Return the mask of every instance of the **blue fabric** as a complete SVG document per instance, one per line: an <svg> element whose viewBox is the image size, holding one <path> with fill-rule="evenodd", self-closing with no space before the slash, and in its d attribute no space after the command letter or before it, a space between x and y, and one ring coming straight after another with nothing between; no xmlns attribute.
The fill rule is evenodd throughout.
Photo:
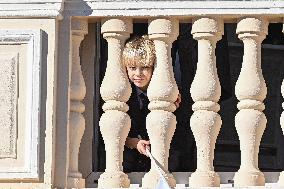
<svg viewBox="0 0 284 189"><path fill-rule="evenodd" d="M171 189L164 177L160 177L159 181L155 188L156 189Z"/></svg>

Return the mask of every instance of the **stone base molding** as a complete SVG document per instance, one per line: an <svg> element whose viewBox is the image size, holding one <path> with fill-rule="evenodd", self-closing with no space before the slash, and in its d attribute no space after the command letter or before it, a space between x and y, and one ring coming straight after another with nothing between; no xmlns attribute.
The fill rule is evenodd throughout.
<svg viewBox="0 0 284 189"><path fill-rule="evenodd" d="M236 173L235 174L234 179L236 184L239 186L264 186L265 184L265 179L264 175L261 171L257 170L254 171L246 169L241 169Z"/></svg>
<svg viewBox="0 0 284 189"><path fill-rule="evenodd" d="M145 175L142 179L142 183L143 187L148 188L152 188L149 186L156 186L159 181L161 176L160 175L154 168L147 173ZM176 186L176 181L173 175L167 172L166 171L163 175L170 187L173 188L173 186Z"/></svg>
<svg viewBox="0 0 284 189"><path fill-rule="evenodd" d="M208 172L210 171L205 172L197 171L193 173L192 173L189 179L189 185L192 186L200 187L215 186L220 186L220 178L218 174L214 171Z"/></svg>
<svg viewBox="0 0 284 189"><path fill-rule="evenodd" d="M278 183L279 186L284 187L284 172L283 170L280 174L279 178Z"/></svg>
<svg viewBox="0 0 284 189"><path fill-rule="evenodd" d="M99 181L99 188L128 188L130 185L130 181L127 175L121 171L115 172L108 172L106 171L100 176Z"/></svg>

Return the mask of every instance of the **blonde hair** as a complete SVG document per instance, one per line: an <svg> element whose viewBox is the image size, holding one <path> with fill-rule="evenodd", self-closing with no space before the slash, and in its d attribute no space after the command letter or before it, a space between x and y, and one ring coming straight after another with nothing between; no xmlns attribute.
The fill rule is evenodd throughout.
<svg viewBox="0 0 284 189"><path fill-rule="evenodd" d="M122 55L122 61L123 65L128 66L148 66L150 67L154 65L156 59L154 42L150 39L149 39L147 35L142 35L144 36L139 36L133 37L126 41Z"/></svg>

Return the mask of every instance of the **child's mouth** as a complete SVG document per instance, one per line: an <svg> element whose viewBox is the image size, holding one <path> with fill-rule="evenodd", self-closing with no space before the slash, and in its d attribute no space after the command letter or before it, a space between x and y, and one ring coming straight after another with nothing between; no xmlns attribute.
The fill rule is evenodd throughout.
<svg viewBox="0 0 284 189"><path fill-rule="evenodd" d="M144 80L142 79L134 79L135 82L140 83Z"/></svg>

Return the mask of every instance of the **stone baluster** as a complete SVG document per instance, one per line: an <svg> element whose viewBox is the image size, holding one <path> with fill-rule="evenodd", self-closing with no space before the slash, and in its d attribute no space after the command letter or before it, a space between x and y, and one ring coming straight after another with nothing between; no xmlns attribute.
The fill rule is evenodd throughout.
<svg viewBox="0 0 284 189"><path fill-rule="evenodd" d="M100 177L98 183L98 188L126 188L130 186L130 182L127 175L122 172L122 166L124 145L130 129L131 123L130 116L126 113L130 107L126 104L131 94L131 86L128 79L125 68L121 63L121 57L125 41L129 37L132 30L132 20L128 19L114 18L103 20L101 31L108 44L108 58L106 72L100 88L102 97L105 102L103 109L105 113L101 116L99 124L102 135L104 140L106 153L106 170Z"/></svg>
<svg viewBox="0 0 284 189"><path fill-rule="evenodd" d="M156 62L152 78L147 91L148 96L150 101L149 108L151 111L148 115L146 121L146 127L151 143L151 152L152 154L163 168L163 174L171 187L175 187L176 182L172 175L168 171L168 162L170 143L176 127L176 118L173 113L176 109L174 103L176 100L179 92L174 78L171 57L171 52L172 42L177 38L179 25L177 20L164 18L157 19L149 20L149 37L154 41L156 53ZM158 173L151 162L151 170L147 173L142 180L142 186L146 188L154 188L158 182L160 177Z"/></svg>
<svg viewBox="0 0 284 189"><path fill-rule="evenodd" d="M281 187L284 187L284 172L283 170L280 174L279 180L278 183ZM284 112L282 112L280 119L280 124L282 128L283 133L284 135ZM281 92L284 99L284 79L281 86ZM284 33L284 25L283 23L283 28L282 32ZM284 103L282 103L282 106L284 110ZM283 18L283 22L284 24L284 20Z"/></svg>
<svg viewBox="0 0 284 189"><path fill-rule="evenodd" d="M220 115L217 112L221 109L218 103L221 93L221 88L217 72L216 65L215 49L217 41L220 40L223 34L223 21L213 18L201 18L194 20L192 28L192 32L194 39L198 40L198 61L196 73L190 89L191 95L194 102L195 102L192 107L194 112L190 120L190 125L196 141L197 149L197 170L193 173L189 179L189 187L216 187L220 186L220 179L218 174L214 170L213 164L215 144L222 122Z"/></svg>
<svg viewBox="0 0 284 189"><path fill-rule="evenodd" d="M86 93L86 89L84 80L81 69L79 51L81 42L84 38L88 31L88 22L84 20L73 19L71 22L71 34L72 32L71 41L71 49L72 57L71 55L72 67L71 72L70 95L70 104L69 127L69 165L67 182L68 188L85 188L85 182L82 178L82 174L78 170L78 161L79 149L81 141L85 128L85 121L84 117L82 113L85 111L85 107L82 101L84 98Z"/></svg>
<svg viewBox="0 0 284 189"><path fill-rule="evenodd" d="M268 25L267 21L260 18L244 18L239 20L237 27L237 31L238 37L244 42L244 50L243 61L241 71L235 87L236 98L240 101L237 106L239 110L235 118L235 124L240 141L241 159L241 163L240 168L235 175L234 180L235 186L239 187L250 186L264 186L265 180L263 173L258 169L258 156L260 143L267 121L265 114L262 112L265 108L263 101L265 99L267 92L265 81L262 74L261 65L261 44L267 33Z"/></svg>

